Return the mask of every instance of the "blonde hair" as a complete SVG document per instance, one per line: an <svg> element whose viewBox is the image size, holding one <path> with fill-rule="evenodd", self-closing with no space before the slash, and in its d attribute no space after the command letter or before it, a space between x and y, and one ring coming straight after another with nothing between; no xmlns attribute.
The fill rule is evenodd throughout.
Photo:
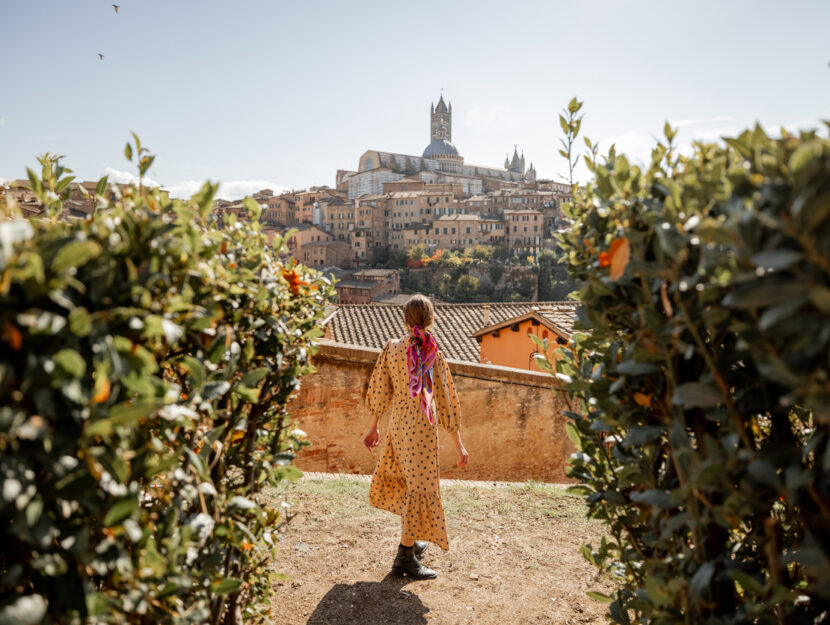
<svg viewBox="0 0 830 625"><path fill-rule="evenodd" d="M432 302L426 297L417 293L409 299L404 306L404 315L406 324L410 327L420 326L423 330L430 330L434 321L434 308Z"/></svg>

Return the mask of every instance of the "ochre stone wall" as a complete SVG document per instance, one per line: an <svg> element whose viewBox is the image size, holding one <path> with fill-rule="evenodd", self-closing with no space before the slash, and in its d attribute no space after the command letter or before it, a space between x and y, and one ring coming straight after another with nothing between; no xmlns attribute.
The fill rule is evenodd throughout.
<svg viewBox="0 0 830 625"><path fill-rule="evenodd" d="M553 390L555 380L547 374L448 360L462 406L462 438L471 458L468 468L463 471L456 466L457 457L448 434L439 425L440 477L479 480L525 481L530 479L552 482L565 482L564 463L574 448L565 434L564 404ZM325 341L314 360L317 372L303 379L301 390L288 407L312 443L296 460L299 469L313 471L368 474L373 472L381 447L370 453L361 442L371 420L364 404L364 393L379 350ZM383 440L389 413L380 419L380 433Z"/></svg>

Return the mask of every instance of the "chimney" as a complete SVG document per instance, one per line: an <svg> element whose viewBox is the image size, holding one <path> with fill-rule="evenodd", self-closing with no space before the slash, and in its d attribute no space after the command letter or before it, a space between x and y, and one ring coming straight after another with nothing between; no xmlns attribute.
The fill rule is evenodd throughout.
<svg viewBox="0 0 830 625"><path fill-rule="evenodd" d="M483 307L483 327L485 327L489 325L490 315L490 305L488 304L484 304Z"/></svg>

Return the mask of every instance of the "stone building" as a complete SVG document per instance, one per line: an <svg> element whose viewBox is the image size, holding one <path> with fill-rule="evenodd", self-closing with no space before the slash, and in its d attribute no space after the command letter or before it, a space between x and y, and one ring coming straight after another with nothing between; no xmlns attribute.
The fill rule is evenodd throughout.
<svg viewBox="0 0 830 625"><path fill-rule="evenodd" d="M536 173L533 169L525 171L523 159L516 154L515 162L505 162L506 168L492 167L468 164L452 142L452 105L447 105L441 95L437 104L430 106L430 142L420 156L372 150L365 151L360 157L357 170L353 172L338 171L337 180L338 189L348 190L348 198L353 199L361 195L383 193L385 183L411 179L429 183L447 183L460 185L463 195L475 195L487 191L513 185L535 182Z"/></svg>
<svg viewBox="0 0 830 625"><path fill-rule="evenodd" d="M542 211L531 209L524 209L520 210L510 210L504 212L506 235L505 239L510 249L515 250L521 254L536 255L543 249L544 227L544 215Z"/></svg>
<svg viewBox="0 0 830 625"><path fill-rule="evenodd" d="M327 267L335 267L346 268L351 267L351 249L348 243L340 241L327 240L329 241L315 241L309 242L301 246L298 251L298 258L302 263L312 267L320 268Z"/></svg>
<svg viewBox="0 0 830 625"><path fill-rule="evenodd" d="M354 272L335 284L339 304L369 304L378 297L385 295L396 295L400 293L400 274L397 270L371 269Z"/></svg>

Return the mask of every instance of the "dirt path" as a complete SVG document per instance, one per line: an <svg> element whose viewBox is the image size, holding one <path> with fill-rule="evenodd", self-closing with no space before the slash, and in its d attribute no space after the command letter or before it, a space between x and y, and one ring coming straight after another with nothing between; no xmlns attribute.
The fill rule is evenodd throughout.
<svg viewBox="0 0 830 625"><path fill-rule="evenodd" d="M307 477L272 496L287 499L296 515L282 535L276 559L276 570L289 578L275 586L272 621L281 625L424 625L474 623L484 625L605 623L606 605L586 597L586 590L610 591L607 580L595 580L595 571L578 552L584 542L599 542L601 525L585 520L581 499L563 495L562 489L534 483L491 487L455 481L441 484L451 546L449 553L431 545L422 559L424 564L439 571L437 580L413 582L388 575L400 535L399 517L368 506L368 481L364 479Z"/></svg>

